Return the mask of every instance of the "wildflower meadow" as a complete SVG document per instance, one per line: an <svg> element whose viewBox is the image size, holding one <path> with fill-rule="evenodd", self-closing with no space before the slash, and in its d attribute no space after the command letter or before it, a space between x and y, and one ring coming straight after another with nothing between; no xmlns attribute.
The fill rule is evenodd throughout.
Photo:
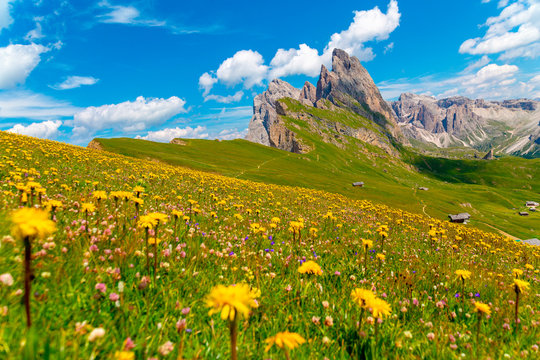
<svg viewBox="0 0 540 360"><path fill-rule="evenodd" d="M320 191L258 183L68 145L0 132L0 359L387 359L462 359L539 358L540 339L540 249L495 234L378 204Z"/></svg>

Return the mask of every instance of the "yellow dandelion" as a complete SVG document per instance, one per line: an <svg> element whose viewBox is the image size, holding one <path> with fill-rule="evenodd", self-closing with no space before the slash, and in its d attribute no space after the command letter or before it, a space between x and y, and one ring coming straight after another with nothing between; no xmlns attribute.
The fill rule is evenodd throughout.
<svg viewBox="0 0 540 360"><path fill-rule="evenodd" d="M316 263L310 260L305 262L298 268L298 272L302 274L311 274L318 275L316 276L322 275L322 270L320 266Z"/></svg>
<svg viewBox="0 0 540 360"><path fill-rule="evenodd" d="M282 349L291 350L305 343L306 341L301 335L292 332L284 331L285 332L280 332L273 336L265 340L267 344L265 351L266 352L270 350L272 346L276 345L278 347Z"/></svg>
<svg viewBox="0 0 540 360"><path fill-rule="evenodd" d="M12 236L23 239L27 237L32 238L44 238L54 232L56 228L56 224L49 218L49 213L41 209L29 208L22 208L15 211L11 214L11 218L13 225L11 230Z"/></svg>
<svg viewBox="0 0 540 360"><path fill-rule="evenodd" d="M371 300L375 298L375 295L371 290L359 288L355 288L351 293L351 297L354 303L356 303L359 307L363 308L367 308L370 303Z"/></svg>
<svg viewBox="0 0 540 360"><path fill-rule="evenodd" d="M207 306L211 308L209 311L210 316L217 313L220 313L220 317L224 320L233 321L239 315L246 317L248 317L251 308L258 306L255 297L259 293L257 292L253 293L249 286L245 284L238 284L229 286L219 285L215 286L207 297L206 302Z"/></svg>
<svg viewBox="0 0 540 360"><path fill-rule="evenodd" d="M476 302L474 303L475 307L475 311L481 314L491 315L491 309L489 305L481 302Z"/></svg>

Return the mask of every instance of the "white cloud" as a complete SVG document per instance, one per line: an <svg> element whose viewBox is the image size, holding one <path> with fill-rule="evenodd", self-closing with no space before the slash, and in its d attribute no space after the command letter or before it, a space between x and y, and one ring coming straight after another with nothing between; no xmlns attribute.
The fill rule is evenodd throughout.
<svg viewBox="0 0 540 360"><path fill-rule="evenodd" d="M465 40L460 47L459 52L476 55L483 54L492 54L501 53L501 59L508 59L518 57L536 57L540 55L540 49L538 45L540 41L540 0L519 0L509 5L503 1L498 4L504 8L498 16L488 18L485 23L487 30L484 36Z"/></svg>
<svg viewBox="0 0 540 360"><path fill-rule="evenodd" d="M40 39L44 37L42 29L42 25L41 22L45 18L41 17L34 17L35 24L36 24L34 29L30 30L25 36L25 40L32 42L32 41Z"/></svg>
<svg viewBox="0 0 540 360"><path fill-rule="evenodd" d="M59 133L59 128L62 124L62 122L58 120L54 121L49 121L30 123L32 124L26 125L18 124L10 129L6 130L8 132L24 135L40 138L51 139L55 138Z"/></svg>
<svg viewBox="0 0 540 360"><path fill-rule="evenodd" d="M4 89L11 88L23 83L40 61L40 55L50 49L41 45L33 44L27 45L22 45L18 44L0 48L0 89Z"/></svg>
<svg viewBox="0 0 540 360"><path fill-rule="evenodd" d="M532 84L539 85L540 87L540 75L537 75L535 76L528 81Z"/></svg>
<svg viewBox="0 0 540 360"><path fill-rule="evenodd" d="M269 78L271 79L283 77L291 75L301 74L313 77L318 75L320 71L322 60L317 50L311 48L305 44L301 44L298 49L291 49L287 50L279 48L270 64L271 69L270 71Z"/></svg>
<svg viewBox="0 0 540 360"><path fill-rule="evenodd" d="M203 95L203 96L207 96L216 82L218 82L218 79L213 77L212 75L207 72L205 72L200 76L199 81L199 88L204 90Z"/></svg>
<svg viewBox="0 0 540 360"><path fill-rule="evenodd" d="M166 26L166 22L152 19L148 19L141 17L141 14L139 10L133 6L127 6L113 5L106 1L99 2L99 6L107 10L107 13L98 16L101 22L106 23L113 23L130 25L147 26Z"/></svg>
<svg viewBox="0 0 540 360"><path fill-rule="evenodd" d="M256 51L248 50L241 50L234 54L233 57L227 59L221 64L216 72L217 79L226 85L231 86L243 83L244 87L248 89L256 85L261 84L266 77L268 69L268 66L264 65L264 60L261 54Z"/></svg>
<svg viewBox="0 0 540 360"><path fill-rule="evenodd" d="M312 48L306 44L300 44L298 48L278 49L270 62L269 66L265 65L262 55L252 50L240 50L234 56L223 61L216 72L204 73L199 80L199 87L204 90L203 96L207 97L214 85L219 82L228 86L232 86L243 83L244 88L249 89L256 85L262 85L263 81L293 75L305 75L314 77L318 75L322 64L329 66L331 62L331 56L334 48L340 48L357 57L362 61L372 60L375 56L372 48L364 45L370 41L379 41L388 39L390 34L398 27L401 15L396 0L390 0L386 14L377 7L370 10L355 11L353 21L346 30L333 34L321 55L317 49ZM393 43L386 45L385 53L393 48Z"/></svg>
<svg viewBox="0 0 540 360"><path fill-rule="evenodd" d="M244 94L244 92L243 91L239 91L232 95L225 96L219 95L208 95L204 97L204 102L212 100L217 102L220 103L230 103L237 102L241 100Z"/></svg>
<svg viewBox="0 0 540 360"><path fill-rule="evenodd" d="M13 18L11 16L10 12L11 8L11 4L10 3L14 1L12 0L0 0L0 32L4 29L8 28L13 22Z"/></svg>
<svg viewBox="0 0 540 360"><path fill-rule="evenodd" d="M435 94L437 98L443 98L458 95L465 96L471 98L498 99L504 99L526 97L530 97L530 91L524 82L519 80L520 75L518 66L512 65L506 65L488 64L474 73L469 73L461 72L453 76L445 78L425 77L414 79L402 79L395 81L386 81L378 84L380 90L384 98L391 99L398 97L402 93L407 92L420 93L424 93L428 91Z"/></svg>
<svg viewBox="0 0 540 360"><path fill-rule="evenodd" d="M63 117L70 117L80 109L64 101L60 101L43 95L27 91L4 91L0 93L0 119L10 119L19 118L41 120L51 120Z"/></svg>
<svg viewBox="0 0 540 360"><path fill-rule="evenodd" d="M369 10L355 11L355 17L348 29L341 32L333 34L325 52L331 52L335 48L339 48L345 50L351 54L357 56L361 61L365 56L365 60L371 60L373 57L372 49L368 48L364 48L364 43L370 41L375 40L379 41L388 39L390 33L394 31L399 25L401 15L396 0L390 0L386 14L382 13L378 7Z"/></svg>
<svg viewBox="0 0 540 360"><path fill-rule="evenodd" d="M187 126L189 127L183 128L168 128L156 131L150 131L144 136L136 136L137 139L141 139L159 142L169 142L175 138L194 138L201 139L208 138L208 133L206 132L206 128L202 126L198 126L194 128Z"/></svg>
<svg viewBox="0 0 540 360"><path fill-rule="evenodd" d="M77 88L84 85L92 85L96 84L99 80L99 79L93 77L73 76L69 76L66 80L61 83L60 83L50 87L57 90L63 90Z"/></svg>
<svg viewBox="0 0 540 360"><path fill-rule="evenodd" d="M101 130L114 128L117 132L131 132L144 130L149 126L159 124L181 113L186 113L185 101L175 96L168 98L170 99L150 98L146 99L140 95L134 102L128 101L117 104L113 104L96 107L89 107L75 114L72 122L68 123L74 127L73 131L74 137L86 137Z"/></svg>
<svg viewBox="0 0 540 360"><path fill-rule="evenodd" d="M217 138L224 140L242 139L245 138L248 132L247 128L239 132L237 129L226 129L219 132L216 137Z"/></svg>
<svg viewBox="0 0 540 360"><path fill-rule="evenodd" d="M486 54L479 59L468 65L462 72L463 73L469 73L469 72L482 67L490 63L490 60L488 56Z"/></svg>
<svg viewBox="0 0 540 360"><path fill-rule="evenodd" d="M514 65L502 65L490 64L480 69L475 75L468 79L463 82L464 85L469 86L485 87L496 84L513 76L518 72L519 68Z"/></svg>

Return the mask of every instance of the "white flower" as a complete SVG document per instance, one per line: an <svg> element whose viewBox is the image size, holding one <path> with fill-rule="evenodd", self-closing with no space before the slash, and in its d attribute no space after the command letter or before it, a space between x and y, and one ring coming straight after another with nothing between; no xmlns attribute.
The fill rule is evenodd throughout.
<svg viewBox="0 0 540 360"><path fill-rule="evenodd" d="M105 330L102 328L94 328L90 334L89 333L88 340L90 342L92 342L99 338L102 338L105 334Z"/></svg>
<svg viewBox="0 0 540 360"><path fill-rule="evenodd" d="M8 273L5 273L0 275L0 283L1 283L7 286L12 286L14 282L12 275Z"/></svg>

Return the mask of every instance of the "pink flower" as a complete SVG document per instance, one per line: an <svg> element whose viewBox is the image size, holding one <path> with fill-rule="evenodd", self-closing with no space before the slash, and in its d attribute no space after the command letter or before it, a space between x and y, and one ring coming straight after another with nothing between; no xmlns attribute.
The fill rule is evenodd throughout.
<svg viewBox="0 0 540 360"><path fill-rule="evenodd" d="M435 334L431 332L427 334L428 341L429 340L431 341L434 340L435 336Z"/></svg>
<svg viewBox="0 0 540 360"><path fill-rule="evenodd" d="M312 319L312 323L316 325L320 325L320 317L313 316Z"/></svg>
<svg viewBox="0 0 540 360"><path fill-rule="evenodd" d="M104 293L106 292L107 286L103 283L99 283L95 285L95 288L96 290L101 292Z"/></svg>
<svg viewBox="0 0 540 360"><path fill-rule="evenodd" d="M329 302L327 301L323 301L322 304L324 308L328 308L329 306Z"/></svg>
<svg viewBox="0 0 540 360"><path fill-rule="evenodd" d="M187 328L187 323L186 319L181 318L177 321L176 326L177 332L180 333Z"/></svg>
<svg viewBox="0 0 540 360"><path fill-rule="evenodd" d="M124 350L127 351L131 350L131 349L135 348L136 344L134 343L130 337L129 337L125 340L124 345Z"/></svg>
<svg viewBox="0 0 540 360"><path fill-rule="evenodd" d="M158 350L161 355L166 356L171 352L174 350L174 345L172 342L168 341L161 345Z"/></svg>
<svg viewBox="0 0 540 360"><path fill-rule="evenodd" d="M455 344L451 344L450 347L452 350L456 350L458 346Z"/></svg>
<svg viewBox="0 0 540 360"><path fill-rule="evenodd" d="M333 326L333 318L330 316L328 316L325 318L324 325L329 327Z"/></svg>
<svg viewBox="0 0 540 360"><path fill-rule="evenodd" d="M416 306L420 305L419 304L418 300L415 298L413 298L413 304Z"/></svg>
<svg viewBox="0 0 540 360"><path fill-rule="evenodd" d="M112 301L118 301L120 297L117 293L112 293L109 295L109 299Z"/></svg>
<svg viewBox="0 0 540 360"><path fill-rule="evenodd" d="M184 308L181 310L181 311L183 315L185 315L189 314L190 310L190 308L188 307Z"/></svg>

